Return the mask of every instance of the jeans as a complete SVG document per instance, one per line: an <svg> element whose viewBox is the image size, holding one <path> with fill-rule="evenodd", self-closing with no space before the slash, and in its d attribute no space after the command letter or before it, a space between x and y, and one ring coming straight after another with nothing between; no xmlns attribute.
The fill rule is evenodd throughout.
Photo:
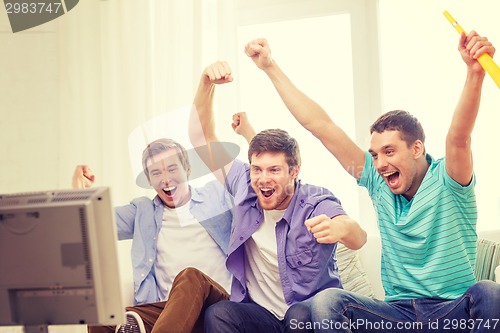
<svg viewBox="0 0 500 333"><path fill-rule="evenodd" d="M310 302L303 302L292 305L287 311L283 320L280 320L265 308L255 303L240 303L229 301L221 301L207 308L205 315L205 333L233 333L237 332L256 333L260 332L267 333L312 333L312 330L304 329L302 323L310 323L311 319L310 314Z"/></svg>
<svg viewBox="0 0 500 333"><path fill-rule="evenodd" d="M327 289L317 294L311 301L311 314L313 327L315 332L420 332L425 333L436 332L487 332L491 333L500 332L500 285L492 281L485 280L472 285L460 298L453 300L445 300L424 298L385 302L360 295L340 289Z"/></svg>

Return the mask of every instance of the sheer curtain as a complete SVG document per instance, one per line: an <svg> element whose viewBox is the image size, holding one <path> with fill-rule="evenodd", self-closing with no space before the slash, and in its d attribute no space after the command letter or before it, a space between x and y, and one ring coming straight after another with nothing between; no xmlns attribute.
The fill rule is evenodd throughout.
<svg viewBox="0 0 500 333"><path fill-rule="evenodd" d="M65 20L61 20L61 95L60 99L61 109L60 126L62 141L60 147L60 184L69 184L75 164L89 164L96 174L96 185L111 186L115 204L125 204L133 197L149 193L136 185L137 167L140 163L140 152L155 136L145 131L141 139L131 144L137 151L134 156L129 155L129 134L141 129L144 123L164 119L155 126L161 132L164 125L164 137L174 137L186 129L181 113L188 109L192 101L202 69L209 63L217 60L220 48L229 46L216 32L219 28L227 29L232 20L219 21L217 15L231 10L232 1L175 0L163 1L101 1L93 0L83 2Z"/></svg>

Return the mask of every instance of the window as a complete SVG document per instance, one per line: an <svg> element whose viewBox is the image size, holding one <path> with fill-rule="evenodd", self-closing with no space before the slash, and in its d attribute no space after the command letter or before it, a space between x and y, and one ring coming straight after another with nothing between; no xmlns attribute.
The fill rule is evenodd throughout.
<svg viewBox="0 0 500 333"><path fill-rule="evenodd" d="M309 1L253 1L239 0L235 9L237 32L235 37L236 60L231 64L235 73L236 92L228 112L228 103L219 109L223 122L218 127L221 132L231 131L227 123L233 113L240 111L247 112L254 127L258 131L269 128L281 128L288 131L301 144L302 166L300 177L304 182L328 188L339 198L348 214L362 223L367 230L376 231L376 225L371 202L364 190L358 188L353 178L345 172L336 160L315 137L301 127L287 110L270 81L243 52L244 45L251 40L264 37L269 41L273 56L279 65L298 87L321 105L346 132L364 148L368 145L368 124L380 113L377 46L376 1L330 1L319 0ZM246 146L242 145L240 159L247 160ZM225 40L231 40L226 34Z"/></svg>

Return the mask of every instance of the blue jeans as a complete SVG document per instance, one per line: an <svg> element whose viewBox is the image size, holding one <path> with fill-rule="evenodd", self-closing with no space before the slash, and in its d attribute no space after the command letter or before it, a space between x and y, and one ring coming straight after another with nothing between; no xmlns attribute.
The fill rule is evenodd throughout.
<svg viewBox="0 0 500 333"><path fill-rule="evenodd" d="M500 285L492 281L483 280L473 285L460 298L453 300L429 299L411 299L398 301L386 302L370 298L340 289L330 288L319 293L311 300L311 314L313 327L315 332L421 332L429 333L446 332L487 332L491 333L500 332Z"/></svg>
<svg viewBox="0 0 500 333"><path fill-rule="evenodd" d="M233 333L238 332L255 333L259 332L270 333L309 333L314 331L306 329L304 323L310 323L311 319L310 302L303 302L292 305L287 311L283 320L280 320L265 308L255 303L240 303L229 301L219 301L208 308L205 313L205 333Z"/></svg>

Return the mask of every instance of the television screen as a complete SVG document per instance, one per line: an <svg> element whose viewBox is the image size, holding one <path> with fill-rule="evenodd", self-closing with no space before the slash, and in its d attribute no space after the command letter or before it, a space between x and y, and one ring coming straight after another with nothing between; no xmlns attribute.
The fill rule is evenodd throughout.
<svg viewBox="0 0 500 333"><path fill-rule="evenodd" d="M11 325L22 325L26 327L68 324L98 324L115 325L125 322L124 309L118 265L116 228L109 187L97 187L88 189L62 190L0 195L0 326Z"/></svg>

